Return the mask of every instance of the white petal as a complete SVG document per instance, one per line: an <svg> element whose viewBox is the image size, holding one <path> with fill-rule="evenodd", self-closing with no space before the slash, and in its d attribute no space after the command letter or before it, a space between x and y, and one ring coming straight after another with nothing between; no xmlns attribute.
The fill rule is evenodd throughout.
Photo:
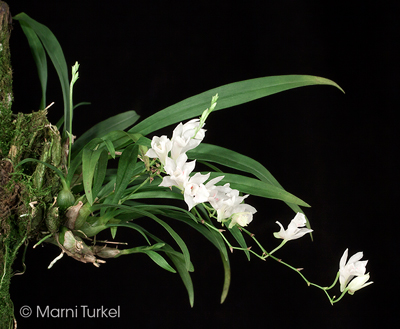
<svg viewBox="0 0 400 329"><path fill-rule="evenodd" d="M285 233L286 233L283 226L282 225L279 221L276 221L276 222L280 227L281 228L279 232L274 232L274 237L282 239L286 238L285 237Z"/></svg>
<svg viewBox="0 0 400 329"><path fill-rule="evenodd" d="M357 253L350 257L350 258L347 263L348 264L355 263L355 262L360 260L363 256L363 252L357 252Z"/></svg>
<svg viewBox="0 0 400 329"><path fill-rule="evenodd" d="M347 260L348 254L348 247L344 252L340 260L339 267L340 268L344 268L345 265Z"/></svg>
<svg viewBox="0 0 400 329"><path fill-rule="evenodd" d="M208 188L211 188L225 177L226 176L219 176L217 177L212 179L204 185Z"/></svg>
<svg viewBox="0 0 400 329"><path fill-rule="evenodd" d="M189 195L185 193L184 196L184 200L188 206L188 209L189 211L196 205L193 199L194 198Z"/></svg>
<svg viewBox="0 0 400 329"><path fill-rule="evenodd" d="M374 283L372 282L365 283L369 280L370 276L368 272L367 274L360 276L359 276L355 278L349 283L348 288L349 293L352 294L356 291L361 289L368 285Z"/></svg>
<svg viewBox="0 0 400 329"><path fill-rule="evenodd" d="M293 235L289 238L288 239L288 240L292 240L300 238L306 234L311 232L314 230L306 228L300 228L302 229L298 229L298 231Z"/></svg>
<svg viewBox="0 0 400 329"><path fill-rule="evenodd" d="M158 158L158 156L156 152L151 148L149 149L148 150L145 155L146 156L150 158Z"/></svg>
<svg viewBox="0 0 400 329"><path fill-rule="evenodd" d="M172 177L168 176L164 176L162 181L159 185L159 186L166 187L170 187L175 185L175 181L170 178Z"/></svg>
<svg viewBox="0 0 400 329"><path fill-rule="evenodd" d="M298 212L293 219L292 222L296 223L297 227L301 227L305 226L306 222L306 219L304 214L299 212Z"/></svg>

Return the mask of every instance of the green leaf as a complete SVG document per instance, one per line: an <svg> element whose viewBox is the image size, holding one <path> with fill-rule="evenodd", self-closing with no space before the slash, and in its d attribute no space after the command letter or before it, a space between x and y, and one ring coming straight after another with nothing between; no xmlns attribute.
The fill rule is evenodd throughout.
<svg viewBox="0 0 400 329"><path fill-rule="evenodd" d="M100 191L103 185L104 180L106 175L108 160L108 153L106 149L103 149L100 154L97 164L95 167L94 177L93 180L93 197L95 198Z"/></svg>
<svg viewBox="0 0 400 329"><path fill-rule="evenodd" d="M117 230L117 227L110 227L110 231L112 236L113 241L115 239Z"/></svg>
<svg viewBox="0 0 400 329"><path fill-rule="evenodd" d="M104 198L103 197L110 194L114 189L115 184L116 180L116 177L113 177L109 182L102 187L98 194L99 199L100 198Z"/></svg>
<svg viewBox="0 0 400 329"><path fill-rule="evenodd" d="M113 131L124 130L132 125L138 120L140 116L134 111L128 111L116 115L109 118L95 125L88 130L78 138L74 143L72 149L72 156L76 155L88 142L94 138L101 138ZM109 137L108 140L112 141Z"/></svg>
<svg viewBox="0 0 400 329"><path fill-rule="evenodd" d="M144 210L151 213L156 214L160 214L164 216L169 216L169 217L174 219L177 214L182 215L184 215L184 218L190 219L192 222L197 223L198 221L196 217L190 212L189 211L179 207L168 205L152 205L144 204L142 205L136 205L135 208ZM172 213L173 215L171 216L168 215Z"/></svg>
<svg viewBox="0 0 400 329"><path fill-rule="evenodd" d="M144 246L140 246L127 249L122 249L121 252L116 256L118 257L125 254L140 253L144 251L149 251L149 250L153 251L155 250L160 251L165 245L165 243L158 242L158 243L152 245Z"/></svg>
<svg viewBox="0 0 400 329"><path fill-rule="evenodd" d="M228 294L231 280L231 271L230 266L229 259L224 257L224 255L220 252L224 269L224 281L223 288L220 301L221 305L224 302Z"/></svg>
<svg viewBox="0 0 400 329"><path fill-rule="evenodd" d="M226 183L230 183L231 188L236 189L243 193L262 197L267 198L280 200L285 202L290 203L296 204L301 206L310 207L308 204L303 201L292 194L280 188L253 178L235 174L222 173L218 172L211 172L210 179L220 176L225 176L220 182L221 186Z"/></svg>
<svg viewBox="0 0 400 329"><path fill-rule="evenodd" d="M271 184L276 187L283 189L281 185L269 171L259 162L249 157L228 149L215 145L202 143L198 146L187 153L190 159L196 159L199 161L209 161L238 170L253 174L257 178L264 182ZM299 212L304 213L300 207L296 204L285 202L295 213ZM307 227L311 229L310 224L306 216L307 222Z"/></svg>
<svg viewBox="0 0 400 329"><path fill-rule="evenodd" d="M133 229L140 233L145 239L150 246L150 242L146 234L147 234L147 231L141 227L141 226L134 223L121 221L118 223L110 223L104 224L104 228L103 229L115 227L125 227Z"/></svg>
<svg viewBox="0 0 400 329"><path fill-rule="evenodd" d="M169 189L163 189L159 187L156 187L160 190L149 191L137 192L129 196L130 197L126 200L141 199L176 199L183 200L183 196L181 193L177 193L172 191L168 188Z"/></svg>
<svg viewBox="0 0 400 329"><path fill-rule="evenodd" d="M185 263L185 261L175 255L171 253L167 254L173 262L187 290L191 307L193 307L194 303L194 294L193 283L191 279L190 274Z"/></svg>
<svg viewBox="0 0 400 329"><path fill-rule="evenodd" d="M179 102L160 111L147 118L129 130L129 132L138 132L145 136L152 132L175 123L198 116L208 107L213 96L218 93L219 96L218 103L215 110L219 110L237 105L280 92L299 87L313 85L329 85L334 86L342 90L335 82L324 78L305 75L284 75L282 76L275 76L259 78L241 81L221 86L207 91Z"/></svg>
<svg viewBox="0 0 400 329"><path fill-rule="evenodd" d="M28 26L36 33L47 52L57 72L61 85L64 103L64 116L65 120L64 131L65 136L67 131L71 133L71 127L70 125L72 113L70 111L70 106L69 91L70 89L68 75L68 69L62 49L54 34L44 25L37 22L24 13L20 13L12 18L17 20Z"/></svg>
<svg viewBox="0 0 400 329"><path fill-rule="evenodd" d="M112 158L115 159L115 149L113 143L109 139L101 138L103 139L106 146Z"/></svg>
<svg viewBox="0 0 400 329"><path fill-rule="evenodd" d="M74 110L78 107L84 105L91 105L91 102L81 102L77 104L76 103L73 107L73 111Z"/></svg>
<svg viewBox="0 0 400 329"><path fill-rule="evenodd" d="M221 303L223 303L227 296L229 289L231 278L231 273L228 254L227 251L226 246L220 234L204 225L193 221L188 219L184 214L172 211L167 210L164 215L183 222L187 224L198 231L212 243L219 251L222 259L224 270L224 281L223 288L221 296ZM211 226L213 224L210 222Z"/></svg>
<svg viewBox="0 0 400 329"><path fill-rule="evenodd" d="M182 252L184 256L184 260L186 268L188 271L190 268L190 256L189 251L186 245L180 236L166 223L157 217L153 215L152 217L148 216L164 227L165 230L171 235L182 251Z"/></svg>
<svg viewBox="0 0 400 329"><path fill-rule="evenodd" d="M248 260L250 261L250 254L248 250L245 250L247 249L247 245L243 236L237 225L236 225L229 229L228 229L232 235L236 240L239 244L241 248L245 249L244 251L244 252L246 255Z"/></svg>
<svg viewBox="0 0 400 329"><path fill-rule="evenodd" d="M204 225L192 220L189 220L188 217L181 213L170 211L165 211L165 216L181 221L185 223L195 229L211 242L221 253L226 261L228 259L228 255L225 243L222 238L220 234ZM211 226L213 224L210 222Z"/></svg>
<svg viewBox="0 0 400 329"><path fill-rule="evenodd" d="M188 269L186 258L185 256L179 253L175 252L173 248L167 244L164 245L163 250L172 261L174 264L187 290L191 307L193 307L194 301L194 292L193 285L192 281L190 277L189 271L193 271L193 267L190 262ZM115 226L124 226L131 227L136 229L140 228L141 233L148 236L160 243L164 243L164 242L143 228L138 225L131 223L122 223L117 224L107 224L108 227ZM120 205L121 207L126 208ZM121 252L124 253L124 251Z"/></svg>
<svg viewBox="0 0 400 329"><path fill-rule="evenodd" d="M74 156L72 160L68 169L67 179L66 179L69 184L72 182L74 174L78 169L82 162L83 151L82 149L79 153ZM95 138L85 145L85 148L94 150L95 149L99 149L104 142L101 138Z"/></svg>
<svg viewBox="0 0 400 329"><path fill-rule="evenodd" d="M147 211L146 206L141 207L132 207L120 204L102 204L95 207L96 208L118 208L124 210L128 213L129 212L142 215L143 217L147 217L152 219L159 224L168 232L178 245L183 253L186 266L189 271L190 267L190 256L189 251L186 245L183 240L167 223L160 219L149 211ZM148 208L152 208L155 206L147 206Z"/></svg>
<svg viewBox="0 0 400 329"><path fill-rule="evenodd" d="M21 20L20 23L22 29L27 38L34 60L36 64L42 91L42 97L40 105L40 109L44 109L46 106L47 75L47 61L45 51L41 42L36 34L30 26L25 21Z"/></svg>
<svg viewBox="0 0 400 329"><path fill-rule="evenodd" d="M266 168L262 164L251 158L229 149L215 145L204 143L202 143L195 148L187 152L187 154L189 159L193 159L213 162L234 169L250 173L261 180L262 180L276 186L281 187L278 182Z"/></svg>
<svg viewBox="0 0 400 329"><path fill-rule="evenodd" d="M93 150L89 148L84 148L82 156L82 165L83 183L86 197L90 205L93 205L94 199L97 196L93 192L93 177L95 173L95 168L98 163L99 159L103 152L107 152L103 149L99 149ZM99 175L103 175L102 171ZM107 158L109 156L106 154ZM96 188L99 189L97 185ZM104 175L103 178L104 181ZM105 171L104 174L105 176Z"/></svg>
<svg viewBox="0 0 400 329"><path fill-rule="evenodd" d="M193 307L194 301L194 293L193 284L190 275L189 271L194 271L192 264L190 263L188 268L185 256L179 253L175 252L173 248L166 243L163 249L167 255L173 262L187 290L191 307ZM158 238L144 229L142 229L145 234L153 239L158 242L163 244L163 241Z"/></svg>
<svg viewBox="0 0 400 329"><path fill-rule="evenodd" d="M112 203L117 204L125 191L131 179L137 162L138 152L138 147L135 143L127 147L123 152L119 160L116 181L115 191Z"/></svg>
<svg viewBox="0 0 400 329"><path fill-rule="evenodd" d="M176 273L175 269L173 269L163 257L159 254L158 253L151 250L143 250L142 253L144 253L150 257L155 263L164 269L173 273Z"/></svg>

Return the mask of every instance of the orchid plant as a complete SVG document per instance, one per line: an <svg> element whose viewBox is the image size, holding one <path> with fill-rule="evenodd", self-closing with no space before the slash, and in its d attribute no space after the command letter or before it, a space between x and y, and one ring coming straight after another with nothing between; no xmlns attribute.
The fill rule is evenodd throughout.
<svg viewBox="0 0 400 329"><path fill-rule="evenodd" d="M309 207L307 203L285 190L265 167L255 160L231 150L203 142L206 136L205 122L213 111L220 110L293 88L311 85L330 85L342 90L335 82L321 77L293 75L268 77L241 81L216 88L186 99L159 112L136 124L139 117L133 110L118 114L96 125L75 140L72 131L73 110L80 104L73 106L73 88L79 77L79 63L72 67L72 77L69 82L67 66L60 45L51 30L22 13L14 17L20 24L27 37L37 65L42 88L42 99L39 112L28 115L30 123L35 122L33 130L26 123L25 116L4 111L0 113L3 123L7 115L13 118L13 130L25 133L28 144L17 142L16 136L8 140L7 152L2 151L3 161L8 161L14 172L9 184L18 184L24 197L16 211L2 221L26 223L13 240L2 239L2 243L7 255L2 260L2 276L0 285L4 285L18 248L34 241L34 247L47 242L59 248L60 255L50 262L50 269L66 255L84 263L90 263L97 267L108 259L142 252L163 269L180 275L188 293L190 305L194 304L194 290L190 275L193 269L189 251L183 239L172 227L174 221L183 222L209 240L220 253L225 272L221 303L226 299L230 283L229 251L242 250L249 259L252 254L262 260L270 258L290 268L300 275L307 284L322 289L332 304L340 300L346 292L351 294L371 283L365 269L367 261L361 261L362 252L352 256L347 263L347 249L342 256L338 273L332 285L325 287L312 283L296 268L275 257L275 253L288 242L303 237L313 231L301 207ZM296 214L286 229L278 222L281 231L272 234L282 242L273 251L267 251L247 228L256 216L257 210L246 202L249 195L284 201ZM64 115L55 126L46 120L46 96L47 72L46 51L59 75L64 97ZM147 217L160 225L177 245L178 250L137 223L137 219ZM127 243L114 240L119 229L129 229L142 237L143 244L124 249ZM170 136L147 136L157 130L178 123ZM340 298L331 297L328 293L339 279L341 294ZM156 204L157 199L180 200L182 206ZM207 165L213 170L205 173L195 171L197 160ZM217 166L239 170L254 177L221 171ZM102 240L97 237L103 231L111 231L112 240ZM259 252L248 246L248 238L259 248ZM109 167L109 161L117 162L117 168ZM232 236L235 244L231 243L228 235Z"/></svg>
<svg viewBox="0 0 400 329"><path fill-rule="evenodd" d="M253 215L257 212L255 208L243 202L250 194L243 195L239 190L230 188L230 182L223 185L217 185L225 176L220 176L210 179L210 174L193 173L195 166L195 161L187 162L188 158L185 152L197 148L205 136L204 121L200 119L194 119L184 124L180 123L173 131L172 140L165 136L154 136L151 143L151 147L145 155L152 158L156 163L156 168L157 175L166 174L159 185L161 187L176 187L182 194L189 210L193 210L197 221L219 233L232 252L236 249L252 253L263 260L270 257L299 273L309 286L314 286L324 291L332 304L340 300L347 292L352 295L358 290L372 283L368 282L370 273L365 274L367 261L359 261L363 256L362 252L355 253L347 262L348 248L344 253L340 260L338 273L332 285L328 287L322 287L306 279L299 269L283 262L271 255L289 241L300 238L314 230L306 227L307 221L304 213L298 212L289 224L286 231L280 221L275 222L280 226L280 231L273 233L274 237L283 241L272 251L267 252L257 240L254 235L244 228L253 220ZM259 255L247 246L235 247L231 245L224 235L222 229L218 229L208 220L213 219L230 229L237 228L241 231L247 233L255 242L261 250ZM341 295L337 298L331 296L326 292L335 286L339 277ZM218 94L212 98L210 109L204 111L201 118L206 117L214 109L218 98ZM204 220L202 216L195 208L200 203L206 211L208 221Z"/></svg>

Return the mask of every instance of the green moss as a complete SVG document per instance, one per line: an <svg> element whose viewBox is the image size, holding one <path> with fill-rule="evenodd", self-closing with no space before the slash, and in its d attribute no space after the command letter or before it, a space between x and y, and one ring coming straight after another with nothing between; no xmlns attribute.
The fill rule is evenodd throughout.
<svg viewBox="0 0 400 329"><path fill-rule="evenodd" d="M51 152L48 147L49 142L58 132L48 123L46 110L25 114L13 114L11 110L12 102L12 73L10 59L9 42L8 6L0 0L0 145L0 329L14 327L14 308L9 292L10 282L13 273L12 266L21 247L29 241L34 241L42 238L42 232L47 230L44 219L47 211L51 206L60 189L60 184L58 176L48 168L43 168L34 162L28 162L17 168L18 163L25 158L35 158L50 162L52 158L48 155L44 156L45 152ZM57 157L61 159L61 148ZM55 164L60 170L62 164Z"/></svg>
<svg viewBox="0 0 400 329"><path fill-rule="evenodd" d="M51 154L44 157L44 153L49 151L48 142L55 132L47 120L46 111L41 111L29 114L19 114L13 117L13 132L9 137L9 151L5 152L7 157L0 159L0 270L0 329L7 328L13 320L13 308L9 293L9 288L12 271L12 265L16 258L18 251L25 242L39 240L43 237L42 232L48 230L44 219L47 211L51 206L61 186L59 178L53 171L46 167L42 170L38 170L39 164L35 162L28 162L16 168L19 162L26 158L33 158L45 160L51 160ZM42 182L40 186L36 185L38 180Z"/></svg>
<svg viewBox="0 0 400 329"><path fill-rule="evenodd" d="M12 133L12 115L11 108L13 99L12 88L12 72L9 47L10 30L11 26L9 20L9 12L8 7L4 2L0 1L0 21L2 25L0 28L0 120L2 128L0 131L0 156L4 155L4 152L9 149L10 136Z"/></svg>
<svg viewBox="0 0 400 329"><path fill-rule="evenodd" d="M19 225L9 209L15 205L16 194L16 190L12 189L12 184L9 185L9 176L11 164L1 160L8 155L14 133L13 115L11 109L13 99L12 88L12 71L10 58L9 43L11 25L9 9L6 3L0 0L0 158L1 162L0 191L0 328L14 328L14 307L9 292L10 282L12 274L12 264L14 263L18 250L26 239L26 232L20 230Z"/></svg>

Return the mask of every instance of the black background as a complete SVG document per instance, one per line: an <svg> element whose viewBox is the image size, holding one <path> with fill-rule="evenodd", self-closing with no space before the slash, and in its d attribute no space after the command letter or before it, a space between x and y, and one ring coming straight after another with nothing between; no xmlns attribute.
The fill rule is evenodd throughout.
<svg viewBox="0 0 400 329"><path fill-rule="evenodd" d="M249 328L309 326L315 328L392 327L397 317L398 265L394 253L398 248L396 205L398 201L396 160L399 143L395 114L398 107L398 57L399 5L397 1L386 1L384 6L371 1L338 3L322 1L196 1L112 1L39 1L9 1L12 15L23 11L52 30L62 45L68 65L80 62L80 78L75 86L74 102L90 101L92 105L78 108L74 118L74 133L78 136L94 124L114 114L133 109L144 117L186 98L226 83L264 76L290 74L308 74L332 79L345 89L346 95L333 87L317 86L295 89L227 110L215 112L208 119L206 141L236 150L263 163L286 189L313 206L306 210L314 230L314 243L307 237L291 242L277 254L293 266L304 267L303 273L313 282L328 286L335 276L342 253L348 247L350 255L362 249L374 284L331 306L322 291L305 285L298 275L271 260L263 263L254 257L249 263L243 254L236 252L231 256L232 286L224 305L219 304L223 272L218 253L205 239L183 226L176 226L191 251L194 265L195 307L190 309L185 289L178 276L162 270L144 255L134 255L109 261L98 269L65 257L50 270L46 268L59 251L51 247L28 249L26 275L13 278L11 291L20 328L50 324L60 328L84 328L113 326L138 328L177 327L204 328L211 325L227 328ZM14 111L29 112L37 109L40 99L40 86L28 45L18 23L14 22L11 44L12 61L14 73ZM276 219L287 225L294 214L282 202L249 197L247 201L258 209L250 229L270 251L277 245L272 233L277 230ZM121 317L117 319L37 319L35 315L27 320L17 314L22 305L56 308L93 307L121 307ZM57 75L50 69L48 102L56 101L48 116L55 123L62 113L62 98ZM126 238L134 245L143 243L137 236L118 232L117 238Z"/></svg>

